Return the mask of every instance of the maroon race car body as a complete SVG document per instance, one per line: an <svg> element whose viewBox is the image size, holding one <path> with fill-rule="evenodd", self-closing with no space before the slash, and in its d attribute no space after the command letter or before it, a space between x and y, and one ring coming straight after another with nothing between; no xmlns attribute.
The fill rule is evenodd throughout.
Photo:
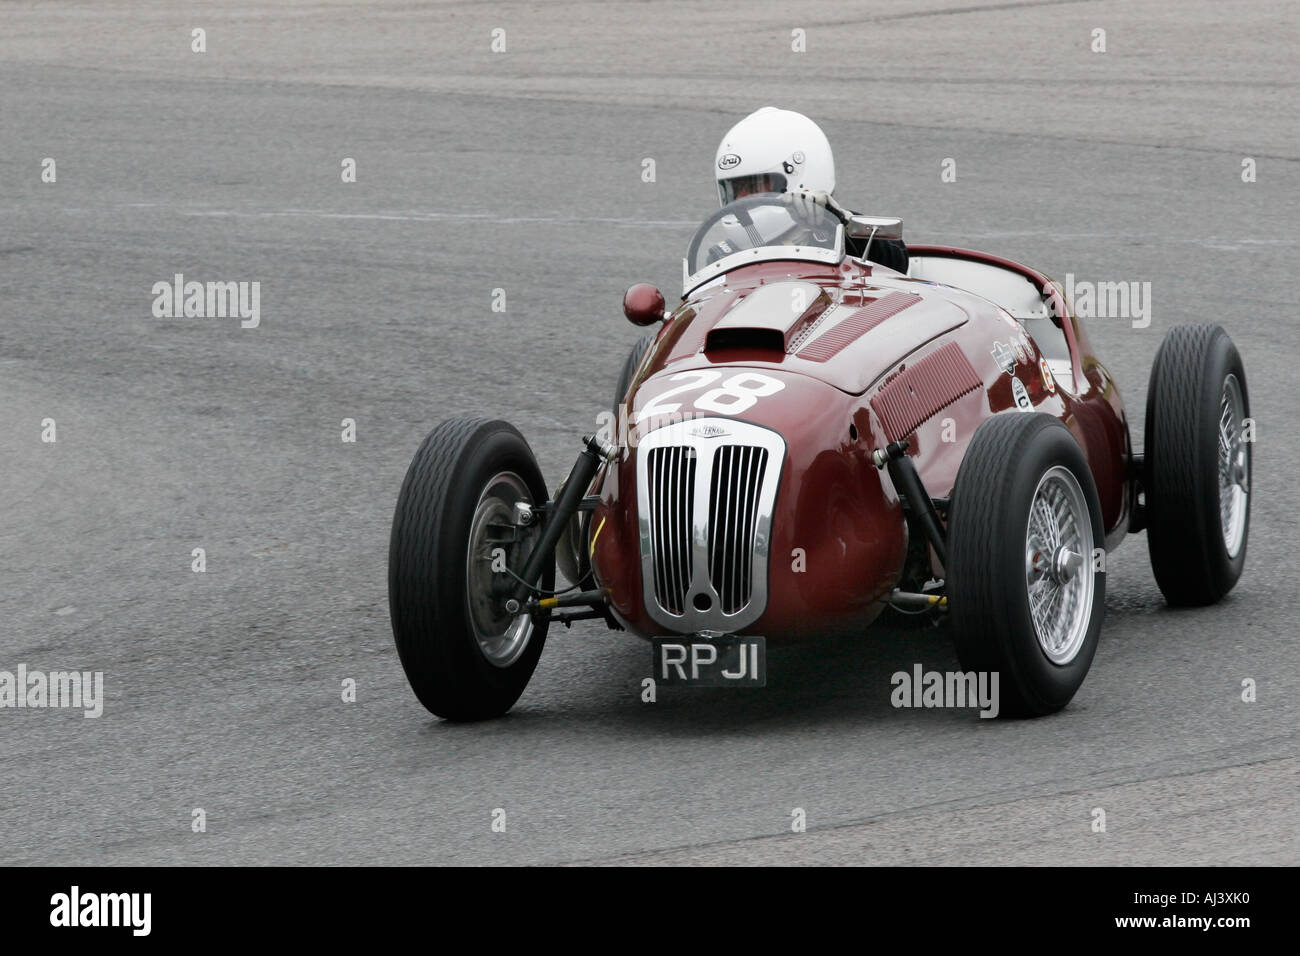
<svg viewBox="0 0 1300 956"><path fill-rule="evenodd" d="M899 222L832 211L796 196L767 194L731 202L701 225L686 255L682 304L667 313L661 292L645 284L628 289L623 310L634 324L658 326L630 353L617 389L618 409L552 496L522 435L503 420L451 419L431 431L410 466L398 500L390 546L389 603L399 655L417 697L434 713L456 720L504 714L525 689L552 624L596 619L653 641L656 680L705 686L765 686L765 644L830 633L858 635L885 611L893 624L948 624L964 674L1001 675L1001 713L1047 714L1068 704L1092 665L1105 608L1106 555L1130 532L1146 529L1156 582L1171 605L1212 604L1236 585L1245 560L1253 431L1242 358L1219 326L1175 326L1156 355L1147 392L1144 454L1135 454L1119 390L1057 286L1034 269L996 256L949 247L912 245L907 275L871 262L875 236L897 238ZM847 235L866 241L863 258L845 256ZM555 588L557 566L569 586Z"/></svg>
<svg viewBox="0 0 1300 956"><path fill-rule="evenodd" d="M693 376L699 370L754 371L782 382L782 390L734 416L780 433L787 445L772 517L767 606L748 628L771 639L870 623L900 580L907 534L898 493L872 459L872 450L905 438L926 488L937 497L949 497L967 444L982 420L1017 407L1012 380L1023 383L1033 410L1055 416L1069 428L1082 447L1098 488L1107 540L1112 548L1126 533L1135 490L1129 468L1131 448L1124 408L1113 379L1093 353L1077 320L1049 320L1068 364L1068 374L1043 373L1048 360L1021 324L997 304L970 292L908 277L860 260L846 259L838 265L809 270L806 263L762 262L727 273L726 282L690 295L664 324L627 395L631 418L667 392L684 403L721 379ZM629 453L605 470L591 527L600 529L591 552L597 579L608 589L612 610L626 626L645 635L664 633L671 622L646 610L636 506L637 457ZM1007 260L960 249L912 246L912 257L960 259L998 269L1057 300L1055 315L1067 315L1059 292L1045 276ZM730 317L731 335L712 345L709 334ZM802 289L808 308L795 315L786 303ZM765 303L738 318L743 303L759 292ZM620 423L633 450L645 425L630 427ZM1000 342L1007 350L1001 364L993 353ZM825 316L837 309L841 314L833 324Z"/></svg>

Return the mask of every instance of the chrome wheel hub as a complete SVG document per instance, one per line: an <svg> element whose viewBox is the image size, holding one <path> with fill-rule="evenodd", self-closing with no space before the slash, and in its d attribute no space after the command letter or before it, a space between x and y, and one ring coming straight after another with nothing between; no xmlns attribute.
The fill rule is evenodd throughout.
<svg viewBox="0 0 1300 956"><path fill-rule="evenodd" d="M501 568L521 568L536 537L536 528L518 528L515 519L517 504L532 505L533 500L525 482L514 472L501 472L487 482L475 508L471 522L466 571L466 598L469 621L480 650L489 662L498 667L508 667L518 659L528 644L535 628L529 613L510 614L505 608L510 578Z"/></svg>
<svg viewBox="0 0 1300 956"><path fill-rule="evenodd" d="M1237 377L1231 374L1225 379L1221 396L1218 430L1218 475L1220 519L1225 548L1230 558L1235 558L1239 552L1244 537L1249 491L1249 461L1247 447L1242 438L1242 424L1244 417L1244 401Z"/></svg>
<svg viewBox="0 0 1300 956"><path fill-rule="evenodd" d="M1055 466L1042 476L1032 498L1025 542L1025 577L1031 616L1040 647L1049 660L1058 665L1067 665L1079 654L1088 633L1094 594L1094 575L1088 571L1094 546L1091 521L1082 489L1074 475L1065 467Z"/></svg>

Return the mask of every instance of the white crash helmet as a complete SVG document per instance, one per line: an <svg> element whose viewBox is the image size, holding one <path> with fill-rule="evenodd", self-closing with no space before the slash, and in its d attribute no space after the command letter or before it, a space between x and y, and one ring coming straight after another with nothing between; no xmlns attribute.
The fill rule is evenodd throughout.
<svg viewBox="0 0 1300 956"><path fill-rule="evenodd" d="M764 106L732 127L719 144L715 158L715 172L722 206L746 195L767 192L783 192L793 189L823 190L831 194L835 186L834 160L829 142L819 126L801 113Z"/></svg>

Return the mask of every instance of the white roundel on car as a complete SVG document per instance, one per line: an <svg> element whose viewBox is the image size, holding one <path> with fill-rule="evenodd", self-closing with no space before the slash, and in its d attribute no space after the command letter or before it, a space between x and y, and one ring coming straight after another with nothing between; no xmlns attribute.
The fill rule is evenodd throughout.
<svg viewBox="0 0 1300 956"><path fill-rule="evenodd" d="M1033 412L1033 405L1025 385L1016 377L1012 377L1012 390L1014 402L1019 411Z"/></svg>

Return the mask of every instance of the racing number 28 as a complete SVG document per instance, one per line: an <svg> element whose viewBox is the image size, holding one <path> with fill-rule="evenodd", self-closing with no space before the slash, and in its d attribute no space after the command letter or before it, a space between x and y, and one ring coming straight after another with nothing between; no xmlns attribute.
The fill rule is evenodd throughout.
<svg viewBox="0 0 1300 956"><path fill-rule="evenodd" d="M759 373L746 371L729 377L719 385L698 396L693 404L696 409L732 415L742 413L754 405L759 398L774 394L785 387L781 381ZM655 415L670 414L681 408L681 403L665 401L670 397L699 389L711 384L723 376L723 372L715 370L689 370L670 376L670 381L691 380L662 392L644 406L636 417L636 423Z"/></svg>

